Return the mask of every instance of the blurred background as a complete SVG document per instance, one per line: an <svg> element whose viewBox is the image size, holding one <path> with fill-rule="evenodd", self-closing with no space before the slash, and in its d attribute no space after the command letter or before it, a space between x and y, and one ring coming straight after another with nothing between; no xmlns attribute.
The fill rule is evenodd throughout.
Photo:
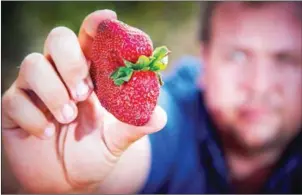
<svg viewBox="0 0 302 195"><path fill-rule="evenodd" d="M120 20L132 26L139 28L149 34L153 41L154 46L167 45L171 51L169 68L165 71L171 70L174 61L185 55L199 55L199 49L197 39L200 15L200 2L130 2L57 2L53 2L2 2L2 72L2 86L1 95L9 87L17 75L18 67L25 56L32 52L43 52L43 45L48 33L56 26L65 26L77 33L84 18L90 13L96 10L103 9L111 9L116 12Z"/></svg>
<svg viewBox="0 0 302 195"><path fill-rule="evenodd" d="M129 2L57 2L1 2L2 26L2 42L1 51L2 55L1 94L10 86L17 76L18 71L18 67L26 55L32 52L43 52L43 44L49 32L56 26L65 26L77 33L84 18L90 13L96 10L103 9L111 9L116 12L120 20L132 26L139 28L149 34L153 41L154 46L166 45L172 52L169 58L170 62L167 71L171 71L176 61L184 56L199 56L198 31L200 23L201 2ZM14 184L15 178L8 174L7 163L4 156L2 159L2 193L15 193L18 187Z"/></svg>

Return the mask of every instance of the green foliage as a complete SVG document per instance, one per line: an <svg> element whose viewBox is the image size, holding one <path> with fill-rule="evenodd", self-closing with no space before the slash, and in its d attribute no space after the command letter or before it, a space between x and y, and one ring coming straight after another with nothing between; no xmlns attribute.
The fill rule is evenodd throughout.
<svg viewBox="0 0 302 195"><path fill-rule="evenodd" d="M156 47L155 49L150 57L143 55L140 56L135 64L126 60L124 60L125 66L119 67L116 71L112 73L111 77L114 81L114 83L118 86L122 85L124 82L128 82L131 78L132 75L135 70L139 70L144 71L148 70L156 72L158 75L160 77L159 73L159 71L165 70L167 66L168 61L164 62L163 58L167 56L170 52L166 46ZM160 83L162 84L162 80L159 78Z"/></svg>
<svg viewBox="0 0 302 195"><path fill-rule="evenodd" d="M66 1L60 2L54 1L52 2L22 2L23 6L20 8L24 19L25 20L39 19L42 24L41 28L49 29L55 26L66 26L77 32L78 31L82 21L88 14L96 10L105 9L111 9L117 12L119 19L129 24L140 28L150 34L155 41L159 42L166 37L162 35L169 29L172 28L176 25L179 25L179 21L185 20L197 11L198 6L196 6L197 2L154 2L150 1L146 2L137 1L113 2L107 1L97 2L99 1L77 2ZM30 24L34 26L34 23Z"/></svg>
<svg viewBox="0 0 302 195"><path fill-rule="evenodd" d="M17 75L17 67L26 55L32 52L39 52L43 53L44 42L48 34L54 27L61 26L65 26L71 29L77 34L84 18L89 14L94 11L102 9L110 9L115 11L118 15L118 19L132 26L139 28L149 34L152 39L154 47L161 45L166 45L173 51L172 60L182 54L181 50L187 51L183 44L188 41L187 36L185 39L180 36L192 31L185 24L198 16L199 6L199 2L193 2L185 1L181 2L159 1L81 1L83 2L75 1L34 1L2 2L2 3L2 46L3 50L2 54L3 69L5 73L3 76L3 85L2 92L10 85Z"/></svg>

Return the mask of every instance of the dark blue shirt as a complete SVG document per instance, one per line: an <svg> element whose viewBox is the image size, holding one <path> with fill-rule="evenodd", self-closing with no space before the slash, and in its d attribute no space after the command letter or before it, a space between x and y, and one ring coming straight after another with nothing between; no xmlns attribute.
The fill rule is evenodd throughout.
<svg viewBox="0 0 302 195"><path fill-rule="evenodd" d="M190 57L186 57L179 62L174 73L166 78L160 95L159 104L166 110L168 117L168 122L164 129L154 134L150 135L152 154L152 160L150 173L141 193L234 193L228 179L228 172L218 135L216 133L216 128L209 115L204 104L203 97L203 92L198 87L196 83L199 76L202 72L201 65L197 59ZM261 193L302 193L302 141L300 133L294 141L290 144L268 180L262 188Z"/></svg>

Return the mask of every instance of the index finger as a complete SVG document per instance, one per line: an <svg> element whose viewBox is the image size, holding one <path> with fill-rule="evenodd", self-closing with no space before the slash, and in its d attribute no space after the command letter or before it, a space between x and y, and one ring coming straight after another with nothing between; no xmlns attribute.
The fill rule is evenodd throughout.
<svg viewBox="0 0 302 195"><path fill-rule="evenodd" d="M84 54L86 58L90 59L90 50L93 40L96 35L98 26L101 21L108 19L117 19L117 16L115 12L111 10L99 10L92 13L87 16L86 17L83 21L80 29L78 37L80 45Z"/></svg>

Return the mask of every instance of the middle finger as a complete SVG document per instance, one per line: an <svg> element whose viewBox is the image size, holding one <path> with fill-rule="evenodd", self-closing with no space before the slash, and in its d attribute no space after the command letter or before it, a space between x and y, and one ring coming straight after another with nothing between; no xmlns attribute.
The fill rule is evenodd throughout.
<svg viewBox="0 0 302 195"><path fill-rule="evenodd" d="M68 89L73 99L77 101L81 101L85 100L89 96L92 91L93 85L91 79L89 75L89 68L88 63L82 51L78 41L77 37L74 32L69 29L65 27L57 27L50 32L45 43L45 55L53 60L57 70L62 78Z"/></svg>

